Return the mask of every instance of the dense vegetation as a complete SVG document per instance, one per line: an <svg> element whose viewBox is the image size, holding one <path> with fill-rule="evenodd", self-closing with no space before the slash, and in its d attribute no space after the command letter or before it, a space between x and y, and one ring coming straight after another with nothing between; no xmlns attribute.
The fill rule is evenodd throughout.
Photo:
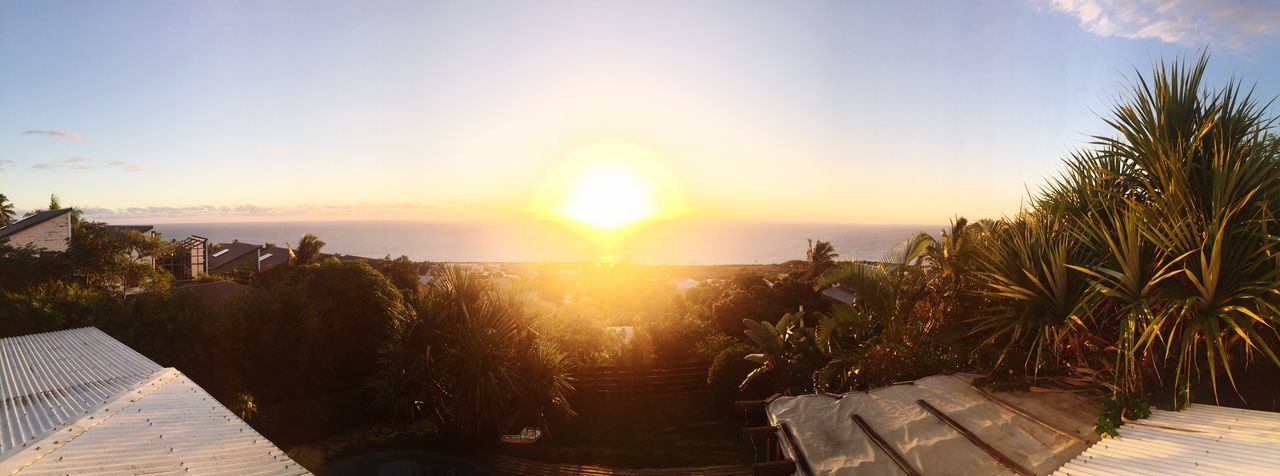
<svg viewBox="0 0 1280 476"><path fill-rule="evenodd" d="M180 285L149 261L173 251L172 244L151 236L76 219L68 252L51 252L0 245L0 337L87 326L100 328L160 363L179 368L278 442L286 445L320 440L356 426L383 421L426 421L456 441L491 442L500 434L526 425L549 426L573 417L571 371L586 366L658 366L710 360L734 338L741 315L765 318L796 306L823 304L808 284L750 273L710 282L680 294L668 281L656 281L649 269L627 266L588 268L580 274L558 276L554 269L534 270L535 279L511 278L484 268L431 266L431 286L420 285L421 265L404 257L374 261L328 257L319 252L325 243L310 234L299 240L290 264L258 274L244 273ZM234 286L230 299L207 296L198 291L207 284ZM626 341L609 326L633 328L634 336Z"/></svg>
<svg viewBox="0 0 1280 476"><path fill-rule="evenodd" d="M774 323L746 321L747 332L759 351L748 358L761 364L751 376L771 379L779 391L845 390L866 388L952 369L972 368L1003 377L1067 375L1091 380L1112 392L1109 407L1141 414L1147 402L1178 407L1194 398L1219 399L1222 385L1239 388L1235 375L1259 359L1268 367L1280 363L1276 356L1280 269L1276 230L1280 223L1280 141L1273 133L1266 107L1235 82L1213 91L1204 85L1206 58L1158 65L1151 77L1137 77L1128 98L1105 120L1112 130L1066 160L1067 172L1036 195L1029 209L1001 220L970 223L960 218L937 239L921 233L908 239L893 256L880 263L837 263L817 278L818 287L839 284L857 292L856 305L821 315L817 326L807 326L795 313ZM1104 430L1118 421L1113 414L1099 423Z"/></svg>
<svg viewBox="0 0 1280 476"><path fill-rule="evenodd" d="M1034 197L1029 208L1009 218L971 222L960 217L939 234L917 233L879 262L840 261L830 242L810 241L805 260L771 273L748 272L709 280L682 292L644 267L600 266L569 274L548 265L520 277L456 267L434 267L430 286L419 284L420 265L404 257L370 263L324 256L317 236L303 236L289 265L259 276L238 276L246 290L232 302L211 303L144 261L172 251L163 241L76 218L69 251L54 253L0 244L0 336L95 325L164 365L177 366L242 414L283 429L296 421L285 408L296 402L319 402L321 412L352 417L320 432L376 421L428 421L445 434L483 443L521 425L551 426L575 415L573 370L591 366L658 366L709 361L708 392L723 409L730 400L773 393L838 392L872 388L941 372L975 370L1017 384L1060 375L1087 380L1110 392L1105 431L1122 410L1140 414L1146 401L1176 406L1196 398L1218 398L1222 385L1239 388L1237 376L1255 361L1276 365L1279 273L1280 148L1265 107L1234 82L1216 91L1203 85L1206 60L1159 65L1151 76L1136 78L1130 96L1106 119L1112 130L1066 160L1067 171ZM836 304L819 293L836 285L856 295L853 305ZM0 194L0 224L15 219L13 206Z"/></svg>

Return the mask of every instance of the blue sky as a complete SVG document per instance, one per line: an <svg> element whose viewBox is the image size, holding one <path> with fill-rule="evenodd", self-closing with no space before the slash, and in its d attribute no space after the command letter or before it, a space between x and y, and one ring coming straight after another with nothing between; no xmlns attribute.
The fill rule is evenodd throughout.
<svg viewBox="0 0 1280 476"><path fill-rule="evenodd" d="M97 216L123 222L315 218L467 218L518 214L560 162L583 144L620 140L652 151L677 179L692 215L720 218L871 223L940 223L957 214L980 218L1016 212L1026 194L1058 171L1061 157L1104 129L1101 118L1136 70L1147 71L1152 60L1212 48L1212 84L1240 76L1267 99L1280 94L1280 6L1258 2L1009 1L961 2L327 2L9 1L0 3L0 190L21 208L42 207L51 192Z"/></svg>

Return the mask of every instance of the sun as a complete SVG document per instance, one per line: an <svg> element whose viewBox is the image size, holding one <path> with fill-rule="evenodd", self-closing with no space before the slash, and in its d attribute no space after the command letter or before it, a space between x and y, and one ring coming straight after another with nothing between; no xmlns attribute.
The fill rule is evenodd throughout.
<svg viewBox="0 0 1280 476"><path fill-rule="evenodd" d="M685 212L680 186L660 154L648 148L629 142L589 142L568 152L546 173L528 209L535 214L567 225L605 244L617 244L649 223L683 216Z"/></svg>
<svg viewBox="0 0 1280 476"><path fill-rule="evenodd" d="M615 164L601 164L584 172L572 186L565 203L560 211L562 215L570 220L603 230L612 230L650 218L658 212L658 207L655 203L651 186L633 172Z"/></svg>

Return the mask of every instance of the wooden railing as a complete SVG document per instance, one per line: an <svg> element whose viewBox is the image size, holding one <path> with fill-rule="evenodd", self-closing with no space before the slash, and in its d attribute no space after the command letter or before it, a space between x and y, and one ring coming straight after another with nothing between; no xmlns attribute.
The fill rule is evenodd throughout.
<svg viewBox="0 0 1280 476"><path fill-rule="evenodd" d="M666 396L702 392L706 386L708 362L701 362L665 367L592 367L579 369L571 374L577 395L590 396Z"/></svg>

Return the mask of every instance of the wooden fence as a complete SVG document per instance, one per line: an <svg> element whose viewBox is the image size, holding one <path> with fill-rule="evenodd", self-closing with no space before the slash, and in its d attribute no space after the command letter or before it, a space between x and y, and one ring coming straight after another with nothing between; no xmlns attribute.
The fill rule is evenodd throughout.
<svg viewBox="0 0 1280 476"><path fill-rule="evenodd" d="M637 396L652 397L685 394L703 391L706 387L706 381L709 362L700 362L666 367L592 367L580 369L572 374L577 395L588 396Z"/></svg>

